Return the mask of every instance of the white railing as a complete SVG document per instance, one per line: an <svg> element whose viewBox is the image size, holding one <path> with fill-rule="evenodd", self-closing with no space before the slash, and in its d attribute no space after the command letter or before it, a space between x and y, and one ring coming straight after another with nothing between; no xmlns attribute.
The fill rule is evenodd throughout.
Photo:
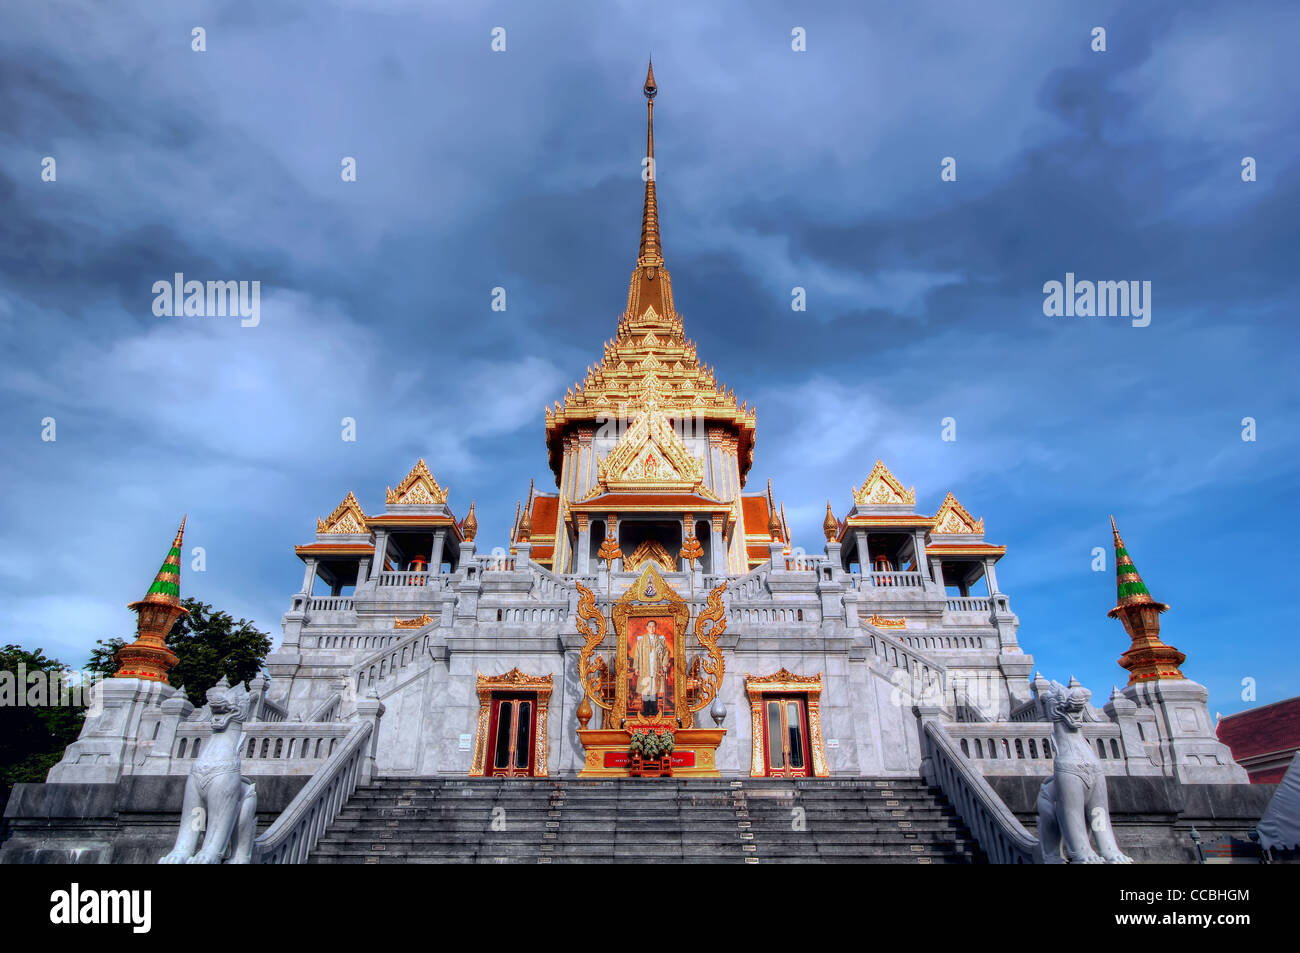
<svg viewBox="0 0 1300 953"><path fill-rule="evenodd" d="M829 564L829 557L823 555L809 554L805 553L801 554L788 554L784 558L784 567L786 571L817 572L823 564Z"/></svg>
<svg viewBox="0 0 1300 953"><path fill-rule="evenodd" d="M350 675L358 694L366 687L391 676L395 673L404 670L418 659L426 655L435 633L431 628L405 637L400 641L386 647L384 651L370 657L354 666Z"/></svg>
<svg viewBox="0 0 1300 953"><path fill-rule="evenodd" d="M475 562L483 572L496 571L515 571L517 558L515 555L503 554L497 555L491 554L473 556Z"/></svg>
<svg viewBox="0 0 1300 953"><path fill-rule="evenodd" d="M348 611L354 608L352 596L312 596L309 605L309 611Z"/></svg>
<svg viewBox="0 0 1300 953"><path fill-rule="evenodd" d="M265 694L261 694L254 704L251 711L252 720L273 723L282 722L287 719L288 713L285 708L267 698Z"/></svg>
<svg viewBox="0 0 1300 953"><path fill-rule="evenodd" d="M923 700L931 704L937 704L946 699L948 680L946 667L910 649L893 638L882 633L863 627L861 633L870 657L886 666L907 673L910 685L897 685L909 693L914 702Z"/></svg>
<svg viewBox="0 0 1300 953"><path fill-rule="evenodd" d="M704 588L711 590L724 581L728 582L727 591L731 599L750 600L757 598L767 598L770 592L767 582L771 569L770 561L758 566L746 574L734 577L722 574L704 574Z"/></svg>
<svg viewBox="0 0 1300 953"><path fill-rule="evenodd" d="M930 634L923 631L919 634L906 634L900 630L894 637L901 643L917 650L943 650L984 649L984 636L976 634Z"/></svg>
<svg viewBox="0 0 1300 953"><path fill-rule="evenodd" d="M804 622L821 623L821 610L820 603L810 603L804 606L792 606L767 603L756 605L737 605L733 602L728 608L728 624L799 623Z"/></svg>
<svg viewBox="0 0 1300 953"><path fill-rule="evenodd" d="M878 588L924 588L924 576L919 572L912 572L892 571L876 572L869 572L872 586Z"/></svg>
<svg viewBox="0 0 1300 953"><path fill-rule="evenodd" d="M549 606L510 604L496 606L485 602L480 604L480 620L486 616L487 621L495 621L508 624L555 624L564 622L568 616L568 603Z"/></svg>
<svg viewBox="0 0 1300 953"><path fill-rule="evenodd" d="M359 650L368 651L386 648L407 638L407 634L400 630L396 630L390 633L374 634L324 633L316 636L316 648L323 649Z"/></svg>
<svg viewBox="0 0 1300 953"><path fill-rule="evenodd" d="M550 571L544 567L530 560L527 567L534 577L534 586L533 593L539 598L544 600L559 597L567 599L569 594L574 588L565 578Z"/></svg>
<svg viewBox="0 0 1300 953"><path fill-rule="evenodd" d="M365 722L354 727L326 764L319 769L266 832L256 839L254 851L256 863L289 864L304 863L323 833L337 816L362 781L374 729L372 722Z"/></svg>
<svg viewBox="0 0 1300 953"><path fill-rule="evenodd" d="M246 772L252 774L285 774L304 773L332 755L347 732L349 726L335 722L295 723L249 722L245 724L241 754ZM186 775L213 731L210 721L178 724L172 746L169 773Z"/></svg>
<svg viewBox="0 0 1300 953"><path fill-rule="evenodd" d="M977 768L964 756L939 722L929 721L923 726L929 777L941 789L990 861L995 864L1030 864L1038 862L1038 841L1020 822L992 788Z"/></svg>
<svg viewBox="0 0 1300 953"><path fill-rule="evenodd" d="M946 726L948 735L968 759L979 764L981 772L986 775L1047 775L1053 772L1053 725L1048 722L1022 722L959 723ZM1099 724L1089 723L1082 726L1083 735L1106 775L1124 775L1128 773L1126 750L1119 725L1112 723Z"/></svg>
<svg viewBox="0 0 1300 953"><path fill-rule="evenodd" d="M437 575L426 571L404 571L398 572L386 571L379 574L377 580L377 587L384 588L406 586L428 586L431 575Z"/></svg>
<svg viewBox="0 0 1300 953"><path fill-rule="evenodd" d="M947 610L955 612L982 612L986 613L990 611L990 600L985 597L948 597L946 603Z"/></svg>
<svg viewBox="0 0 1300 953"><path fill-rule="evenodd" d="M319 705L311 713L307 719L308 722L333 722L339 719L342 697L341 693L336 692Z"/></svg>

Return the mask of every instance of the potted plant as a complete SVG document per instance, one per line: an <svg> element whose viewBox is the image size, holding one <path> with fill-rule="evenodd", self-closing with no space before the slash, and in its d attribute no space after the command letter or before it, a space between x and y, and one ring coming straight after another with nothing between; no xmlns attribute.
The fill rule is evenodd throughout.
<svg viewBox="0 0 1300 953"><path fill-rule="evenodd" d="M671 776L671 754L675 747L675 740L671 732L644 731L639 729L632 734L629 746L630 765L629 774L633 777L648 777Z"/></svg>

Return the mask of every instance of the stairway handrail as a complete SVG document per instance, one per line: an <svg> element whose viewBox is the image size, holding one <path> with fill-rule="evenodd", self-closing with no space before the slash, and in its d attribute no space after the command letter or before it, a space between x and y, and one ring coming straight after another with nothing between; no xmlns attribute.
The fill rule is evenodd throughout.
<svg viewBox="0 0 1300 953"><path fill-rule="evenodd" d="M1031 864L1039 862L1038 840L1019 821L980 772L960 750L938 720L927 720L924 725L928 771L955 809L991 862L997 864Z"/></svg>
<svg viewBox="0 0 1300 953"><path fill-rule="evenodd" d="M266 864L296 864L305 862L321 836L349 800L363 776L375 725L368 720L356 726L266 831L256 841L254 847L255 862Z"/></svg>

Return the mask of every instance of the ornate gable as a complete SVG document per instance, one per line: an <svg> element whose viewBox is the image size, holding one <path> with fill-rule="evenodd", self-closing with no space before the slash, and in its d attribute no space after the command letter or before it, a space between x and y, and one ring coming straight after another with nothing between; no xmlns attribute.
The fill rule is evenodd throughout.
<svg viewBox="0 0 1300 953"><path fill-rule="evenodd" d="M620 442L598 465L598 493L602 488L620 490L673 489L693 490L709 496L703 485L703 468L701 462L691 454L676 432L668 418L658 407L662 398L661 384L654 375L647 375L636 404L640 412Z"/></svg>
<svg viewBox="0 0 1300 953"><path fill-rule="evenodd" d="M983 534L984 530L983 518L976 520L958 501L950 491L945 498L934 519L931 532L943 534Z"/></svg>
<svg viewBox="0 0 1300 953"><path fill-rule="evenodd" d="M369 534L366 524L366 516L352 492L349 492L343 500L327 518L317 520L317 534Z"/></svg>
<svg viewBox="0 0 1300 953"><path fill-rule="evenodd" d="M447 502L449 487L445 488L440 486L427 467L422 457L401 482L395 490L390 486L387 490L386 504L413 504L418 505L443 504Z"/></svg>
<svg viewBox="0 0 1300 953"><path fill-rule="evenodd" d="M897 479L879 459L864 483L853 490L854 504L865 505L915 505L915 487L905 490Z"/></svg>

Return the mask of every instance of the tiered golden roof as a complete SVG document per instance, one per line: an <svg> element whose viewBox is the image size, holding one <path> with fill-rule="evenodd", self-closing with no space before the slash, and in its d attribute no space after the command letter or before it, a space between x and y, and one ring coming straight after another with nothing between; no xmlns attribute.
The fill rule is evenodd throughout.
<svg viewBox="0 0 1300 953"><path fill-rule="evenodd" d="M640 246L637 264L630 281L626 308L619 320L616 337L606 342L600 363L588 367L586 377L569 388L564 398L545 410L549 461L558 481L564 453L564 435L581 425L595 426L627 416L652 376L657 380L660 394L659 410L668 417L718 422L738 432L738 457L742 482L752 465L756 412L742 403L738 405L734 391L719 383L712 368L699 362L694 343L686 338L681 317L674 308L670 275L663 263L658 217L654 161L648 162ZM650 70L644 88L648 101L647 158L653 160L653 100L658 90Z"/></svg>

